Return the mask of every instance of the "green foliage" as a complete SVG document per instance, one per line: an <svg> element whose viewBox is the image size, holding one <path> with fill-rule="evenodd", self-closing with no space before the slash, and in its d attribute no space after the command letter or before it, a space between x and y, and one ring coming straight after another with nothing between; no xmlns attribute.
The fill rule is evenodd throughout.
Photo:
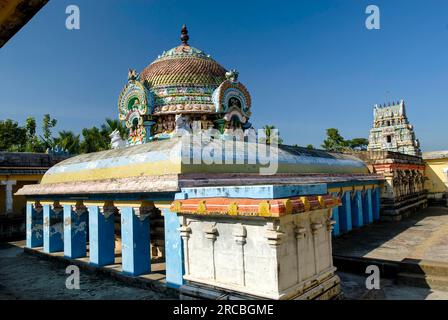
<svg viewBox="0 0 448 320"><path fill-rule="evenodd" d="M43 144L39 139L36 134L36 121L34 117L27 117L25 126L26 132L26 136L27 136L25 145L24 150L26 152L45 152L45 148Z"/></svg>
<svg viewBox="0 0 448 320"><path fill-rule="evenodd" d="M126 140L128 135L128 131L127 129L123 124L122 122L117 119L113 119L107 118L104 120L106 121L101 127L101 131L108 135L108 139L110 139L109 135L116 130L118 130L122 139Z"/></svg>
<svg viewBox="0 0 448 320"><path fill-rule="evenodd" d="M347 141L348 146L352 149L355 150L359 150L363 151L367 150L368 145L369 143L368 139L362 138L355 138Z"/></svg>
<svg viewBox="0 0 448 320"><path fill-rule="evenodd" d="M105 132L100 131L97 127L93 126L95 127L89 128L85 128L82 130L83 140L80 145L80 149L81 153L90 153L109 149L110 142L110 138L106 137Z"/></svg>
<svg viewBox="0 0 448 320"><path fill-rule="evenodd" d="M82 142L79 134L78 136L71 131L60 130L57 136L53 138L52 129L57 125L57 120L52 118L49 114L45 114L42 123L42 136L38 137L36 131L37 126L35 118L28 117L24 126L20 126L17 122L9 119L0 122L0 151L29 152L38 152L42 153L54 148L59 147L64 151L73 155L83 153L90 153L110 149L110 135L113 131L118 130L122 139L126 139L128 132L126 127L118 120L106 118L100 129L98 127L86 128L82 129Z"/></svg>
<svg viewBox="0 0 448 320"><path fill-rule="evenodd" d="M42 130L43 134L43 143L45 147L46 148L50 148L54 146L53 142L52 133L52 128L56 127L57 121L56 119L52 119L49 114L45 114L43 120Z"/></svg>
<svg viewBox="0 0 448 320"><path fill-rule="evenodd" d="M59 146L65 151L72 155L80 153L81 149L80 135L76 135L71 131L64 131L66 130L58 132L58 138L57 136L54 140L54 144Z"/></svg>
<svg viewBox="0 0 448 320"><path fill-rule="evenodd" d="M368 140L364 138L355 138L351 140L345 140L340 134L338 129L334 128L328 128L327 131L327 137L323 142L322 146L326 151L341 152L351 150L366 150L368 145Z"/></svg>
<svg viewBox="0 0 448 320"><path fill-rule="evenodd" d="M311 144L309 144L305 147L310 150L314 150L315 149L313 145Z"/></svg>
<svg viewBox="0 0 448 320"><path fill-rule="evenodd" d="M24 151L24 146L26 142L27 136L27 132L25 128L19 126L17 122L10 119L3 120L5 121L0 121L0 151Z"/></svg>
<svg viewBox="0 0 448 320"><path fill-rule="evenodd" d="M327 136L322 145L323 148L328 151L340 152L344 150L347 146L346 142L342 136L340 134L338 129L334 128L330 128L326 130Z"/></svg>
<svg viewBox="0 0 448 320"><path fill-rule="evenodd" d="M274 136L274 131L276 128L275 126L271 125L266 125L263 127L266 138L266 144L270 144L274 142L278 144L282 144L284 139L280 138L280 133L278 130L276 136Z"/></svg>

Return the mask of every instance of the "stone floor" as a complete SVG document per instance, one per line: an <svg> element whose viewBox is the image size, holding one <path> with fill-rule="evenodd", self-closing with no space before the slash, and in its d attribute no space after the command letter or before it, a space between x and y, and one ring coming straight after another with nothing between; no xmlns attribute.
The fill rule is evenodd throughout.
<svg viewBox="0 0 448 320"><path fill-rule="evenodd" d="M340 256L369 258L393 261L403 261L406 259L435 261L448 263L448 207L429 207L415 215L399 222L384 222L372 225L356 230L333 241L333 254Z"/></svg>
<svg viewBox="0 0 448 320"><path fill-rule="evenodd" d="M68 290L65 286L66 277L65 266L52 260L41 259L37 256L29 254L23 252L24 241L0 244L0 299L129 299L133 300L148 299L173 299L173 295L156 292L146 289L142 289L101 274L90 273L81 269L80 290ZM385 260L399 263L408 260L436 263L438 267L448 265L448 208L439 208L431 207L412 217L397 223L379 223L354 231L335 240L333 246L335 255L340 256ZM423 300L441 299L448 300L448 290L439 290L428 288L411 286L398 282L394 279L382 278L380 290L367 290L365 286L366 275L338 271L345 299L352 299L373 300L377 299L398 300L402 299ZM109 268L120 270L120 260L114 265ZM158 276L160 272L156 272L151 276ZM152 280L163 281L163 279L150 279Z"/></svg>
<svg viewBox="0 0 448 320"><path fill-rule="evenodd" d="M333 240L333 251L335 264L338 268L346 298L351 299L448 299L448 207L429 207L410 217L399 222L384 222L375 224L356 230ZM366 265L375 264L381 266L381 290L365 290L366 275L361 274L365 271Z"/></svg>
<svg viewBox="0 0 448 320"><path fill-rule="evenodd" d="M394 280L388 279L382 279L381 281L379 290L367 290L365 285L366 277L364 276L351 273L341 272L337 272L341 280L341 286L343 293L343 299L352 300L448 300L448 291L437 290L397 284Z"/></svg>
<svg viewBox="0 0 448 320"><path fill-rule="evenodd" d="M70 290L66 288L65 283L67 276L64 266L53 261L45 260L40 258L23 252L23 248L24 242L0 243L0 299L95 299L111 299L115 300L128 299L132 300L161 299L172 299L172 296L139 288L120 282L108 277L90 273L80 270L80 290Z"/></svg>

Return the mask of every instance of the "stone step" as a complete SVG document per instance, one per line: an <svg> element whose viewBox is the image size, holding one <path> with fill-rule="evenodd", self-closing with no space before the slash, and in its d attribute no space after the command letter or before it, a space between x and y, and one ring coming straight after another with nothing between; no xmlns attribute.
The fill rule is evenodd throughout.
<svg viewBox="0 0 448 320"><path fill-rule="evenodd" d="M424 260L404 259L400 264L400 272L432 276L444 277L448 279L448 263L444 262Z"/></svg>
<svg viewBox="0 0 448 320"><path fill-rule="evenodd" d="M382 277L389 278L395 278L400 271L400 264L399 262L384 260L361 257L352 257L333 255L333 261L334 265L339 271L348 272L365 275L366 269L369 265L375 265L379 267Z"/></svg>
<svg viewBox="0 0 448 320"><path fill-rule="evenodd" d="M397 278L397 283L410 286L433 289L437 290L448 291L448 277L444 276L439 276L419 274L404 272L398 273Z"/></svg>

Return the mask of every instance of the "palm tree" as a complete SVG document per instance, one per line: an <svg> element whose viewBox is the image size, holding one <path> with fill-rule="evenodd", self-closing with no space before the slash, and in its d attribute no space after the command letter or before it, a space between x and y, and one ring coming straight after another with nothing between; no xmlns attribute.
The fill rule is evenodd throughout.
<svg viewBox="0 0 448 320"><path fill-rule="evenodd" d="M275 142L278 144L282 144L283 142L283 141L280 137L279 133L277 130L277 135L272 135L275 133L273 132L276 128L276 127L272 125L265 125L263 128L265 133L266 139L266 144L272 144L270 143Z"/></svg>
<svg viewBox="0 0 448 320"><path fill-rule="evenodd" d="M85 128L82 130L83 140L80 145L80 151L83 153L88 153L106 150L109 150L110 138L107 140L104 134L95 126L91 128Z"/></svg>
<svg viewBox="0 0 448 320"><path fill-rule="evenodd" d="M101 131L105 133L108 137L113 131L118 130L120 134L120 136L123 140L127 139L128 131L127 133L127 129L120 120L107 118L105 119L106 123L101 126Z"/></svg>
<svg viewBox="0 0 448 320"><path fill-rule="evenodd" d="M80 137L79 135L75 135L72 131L66 131L65 130L58 132L59 136L54 139L54 145L58 145L64 150L71 154L79 154L80 152Z"/></svg>

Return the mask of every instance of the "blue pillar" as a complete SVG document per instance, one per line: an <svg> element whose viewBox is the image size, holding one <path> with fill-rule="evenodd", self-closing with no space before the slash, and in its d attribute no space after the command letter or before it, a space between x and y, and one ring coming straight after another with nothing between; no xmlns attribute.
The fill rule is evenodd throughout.
<svg viewBox="0 0 448 320"><path fill-rule="evenodd" d="M373 221L373 216L372 197L372 189L366 189L365 193L363 195L363 216L364 224L371 224Z"/></svg>
<svg viewBox="0 0 448 320"><path fill-rule="evenodd" d="M141 212L144 208L122 207L120 208L121 216L122 255L122 265L123 273L135 276L151 272L150 247L150 229L149 216Z"/></svg>
<svg viewBox="0 0 448 320"><path fill-rule="evenodd" d="M86 208L80 203L75 206L69 205L64 205L64 256L71 258L76 258L85 257L87 252L86 248L87 246L86 242L87 238L87 218L88 214Z"/></svg>
<svg viewBox="0 0 448 320"><path fill-rule="evenodd" d="M179 229L180 225L178 217L176 213L172 213L169 209L163 209L165 232L165 254L166 276L166 286L174 288L179 288L183 283L184 268L183 245Z"/></svg>
<svg viewBox="0 0 448 320"><path fill-rule="evenodd" d="M26 210L26 247L30 248L41 247L43 246L43 210L42 206L38 203L34 204L35 203L27 203Z"/></svg>
<svg viewBox="0 0 448 320"><path fill-rule="evenodd" d="M340 207L334 207L332 210L332 220L336 221L335 222L335 224L333 226L333 236L339 236L340 234L340 230L339 215L339 211ZM335 197L339 197L338 193L333 193L332 196Z"/></svg>
<svg viewBox="0 0 448 320"><path fill-rule="evenodd" d="M380 187L376 187L373 192L373 200L372 198L373 206L373 219L376 221L380 220L381 199L381 189Z"/></svg>
<svg viewBox="0 0 448 320"><path fill-rule="evenodd" d="M90 263L97 266L102 266L112 264L115 262L115 254L114 213L116 209L114 206L104 207L102 213L100 207L93 205L88 206L89 220L89 251Z"/></svg>
<svg viewBox="0 0 448 320"><path fill-rule="evenodd" d="M359 191L355 190L352 199L351 203L352 209L351 207L352 213L352 224L354 228L362 227L363 225L363 213L362 196L361 191Z"/></svg>
<svg viewBox="0 0 448 320"><path fill-rule="evenodd" d="M342 205L343 206L339 207L339 212L340 231L341 233L345 233L350 231L352 230L352 226L351 205L351 193L349 192L344 192L341 198L342 204Z"/></svg>
<svg viewBox="0 0 448 320"><path fill-rule="evenodd" d="M64 247L63 236L63 208L58 205L53 205L45 204L43 207L43 217L44 221L43 232L44 237L43 241L44 245L44 252L49 253L63 251Z"/></svg>

